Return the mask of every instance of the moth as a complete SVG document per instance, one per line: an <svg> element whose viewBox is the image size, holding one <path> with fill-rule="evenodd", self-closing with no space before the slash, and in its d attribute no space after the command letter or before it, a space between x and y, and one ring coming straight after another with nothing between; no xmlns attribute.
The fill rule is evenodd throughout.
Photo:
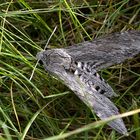
<svg viewBox="0 0 140 140"><path fill-rule="evenodd" d="M113 97L117 97L117 94L113 90L109 84L98 74L98 71L116 64L119 64L123 62L127 59L131 58L140 53L140 31L132 30L128 31L110 34L93 40L94 41L87 41L74 45L64 48L49 49L42 51L37 54L37 59L42 62L45 69L48 72L62 80L64 84L68 87L88 106L96 113L99 118L103 120L111 116L120 114L119 113L118 109L110 99ZM127 135L127 130L123 121L121 118L112 121L107 124L118 132L122 134Z"/></svg>

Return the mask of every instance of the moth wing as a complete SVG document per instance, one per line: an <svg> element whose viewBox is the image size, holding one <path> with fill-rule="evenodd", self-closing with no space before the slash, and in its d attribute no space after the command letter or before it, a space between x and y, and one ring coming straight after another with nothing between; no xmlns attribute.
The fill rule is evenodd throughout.
<svg viewBox="0 0 140 140"><path fill-rule="evenodd" d="M72 89L79 98L93 110L94 110L94 111L101 120L107 119L109 117L114 116L119 114L118 108L105 96L101 94L100 94L94 89L82 83L76 78L75 79L73 82L79 87L79 90L76 91L71 88L72 86L70 84L68 85L67 86ZM127 130L122 119L120 118L109 122L108 125L110 126L117 131L122 134L127 135Z"/></svg>
<svg viewBox="0 0 140 140"><path fill-rule="evenodd" d="M93 105L94 111L101 120L107 119L109 117L114 116L119 114L117 107L107 98L105 96L101 95L98 94L97 98L94 100L93 98ZM124 124L122 119L120 118L109 122L108 125L110 126L117 131L122 134L127 135L127 130Z"/></svg>
<svg viewBox="0 0 140 140"><path fill-rule="evenodd" d="M120 33L115 33L107 35L98 39L94 39L94 41L88 41L71 46L64 50L72 57L74 61L81 62L90 62L94 65L96 70L98 71L104 68L106 68L115 64L117 64L121 63L127 59L132 57L140 53L140 31L130 30L132 31L128 31Z"/></svg>

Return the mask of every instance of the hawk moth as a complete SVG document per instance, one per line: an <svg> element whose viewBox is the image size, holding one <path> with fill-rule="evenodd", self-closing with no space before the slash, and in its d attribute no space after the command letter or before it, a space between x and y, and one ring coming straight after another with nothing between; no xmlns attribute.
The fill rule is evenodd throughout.
<svg viewBox="0 0 140 140"><path fill-rule="evenodd" d="M69 87L76 95L96 113L99 118L103 120L111 116L119 114L117 107L108 99L117 95L110 86L97 72L104 68L117 64L121 63L127 59L132 57L140 53L140 31L130 30L132 31L127 31L119 33L115 33L111 34L95 39L92 41L88 41L64 48L49 49L38 53L36 58L41 61L46 71L57 77L63 81L65 85ZM117 131L122 134L127 135L127 130L121 118L112 121L107 124Z"/></svg>

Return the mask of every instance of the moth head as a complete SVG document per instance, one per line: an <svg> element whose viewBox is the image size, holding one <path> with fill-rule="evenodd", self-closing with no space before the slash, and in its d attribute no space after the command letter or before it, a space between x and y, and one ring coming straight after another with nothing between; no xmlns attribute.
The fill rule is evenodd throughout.
<svg viewBox="0 0 140 140"><path fill-rule="evenodd" d="M70 68L71 63L71 59L70 55L68 55L64 49L49 49L38 53L37 55L37 59L42 63L43 63L43 65L46 71L54 73L62 72L63 71Z"/></svg>

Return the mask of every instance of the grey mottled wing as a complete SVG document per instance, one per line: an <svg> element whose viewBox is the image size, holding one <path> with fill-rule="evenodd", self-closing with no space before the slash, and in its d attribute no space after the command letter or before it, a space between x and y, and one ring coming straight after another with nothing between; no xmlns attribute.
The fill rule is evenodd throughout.
<svg viewBox="0 0 140 140"><path fill-rule="evenodd" d="M98 39L98 38L93 41L88 41L71 46L66 49L66 51L74 60L75 61L89 63L93 66L93 68L97 70L98 71L104 68L106 68L115 64L121 63L126 60L126 59L131 58L137 54L140 53L140 31L130 30L132 31L127 31L120 33L116 33L107 35Z"/></svg>

